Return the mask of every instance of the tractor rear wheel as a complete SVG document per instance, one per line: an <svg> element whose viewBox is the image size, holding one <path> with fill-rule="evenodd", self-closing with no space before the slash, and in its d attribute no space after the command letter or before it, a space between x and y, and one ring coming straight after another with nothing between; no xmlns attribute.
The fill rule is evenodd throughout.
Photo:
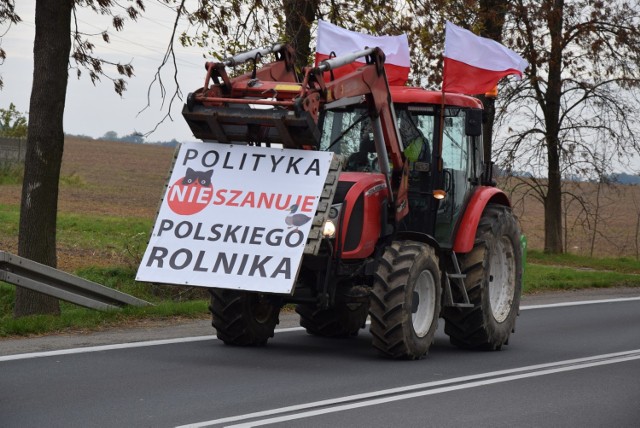
<svg viewBox="0 0 640 428"><path fill-rule="evenodd" d="M259 293L222 289L210 288L211 300L210 310L212 314L212 325L216 329L218 338L228 345L247 346L264 346L268 339L274 335L275 326L278 324L280 307Z"/></svg>
<svg viewBox="0 0 640 428"><path fill-rule="evenodd" d="M437 256L433 248L425 244L412 241L395 241L385 251L376 272L370 306L371 325L370 330L373 337L373 346L386 356L393 358L420 359L426 355L433 341L440 311L441 289L441 275Z"/></svg>
<svg viewBox="0 0 640 428"><path fill-rule="evenodd" d="M466 274L465 285L472 308L445 308L443 315L445 322L445 332L450 338L452 344L464 348L491 350L498 350L507 343L510 335L514 330L519 307L522 283L522 251L520 245L521 233L517 222L509 207L489 203L482 216L477 231L474 247L470 253L460 257L460 261L462 273Z"/></svg>

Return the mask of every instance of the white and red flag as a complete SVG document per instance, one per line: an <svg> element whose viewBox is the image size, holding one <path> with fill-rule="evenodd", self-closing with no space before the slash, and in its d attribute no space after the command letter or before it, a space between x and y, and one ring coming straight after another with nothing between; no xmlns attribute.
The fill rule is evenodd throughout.
<svg viewBox="0 0 640 428"><path fill-rule="evenodd" d="M515 52L493 40L477 36L471 32L446 21L443 80L442 91L447 92L453 92L473 95L486 93L494 88L500 79L508 75L515 75L521 78L523 72L529 64Z"/></svg>
<svg viewBox="0 0 640 428"><path fill-rule="evenodd" d="M385 54L385 68L389 85L400 86L404 85L408 79L410 67L409 46L406 34L395 36L374 36L351 31L337 26L325 21L319 20L315 62L317 66L321 61L329 58L333 52L337 56L348 54L368 48L378 47L382 49ZM334 77L339 77L356 69L364 64L364 58L362 62L344 66L334 70Z"/></svg>

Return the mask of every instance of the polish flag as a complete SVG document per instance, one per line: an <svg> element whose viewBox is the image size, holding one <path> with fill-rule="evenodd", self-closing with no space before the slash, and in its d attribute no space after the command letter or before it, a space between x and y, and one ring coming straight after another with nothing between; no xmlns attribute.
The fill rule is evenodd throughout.
<svg viewBox="0 0 640 428"><path fill-rule="evenodd" d="M316 67L322 60L329 59L332 52L337 56L348 54L368 48L379 47L385 54L385 68L389 85L402 86L407 82L410 68L409 46L406 34L395 36L373 36L344 29L325 21L319 20L315 61ZM333 71L335 79L365 65L363 57L361 62L357 62L351 65L346 65Z"/></svg>
<svg viewBox="0 0 640 428"><path fill-rule="evenodd" d="M523 72L529 64L516 53L497 42L493 40L477 36L471 32L446 21L443 80L442 91L447 92L453 92L472 95L485 93L495 88L499 80L505 76L515 74L519 80Z"/></svg>

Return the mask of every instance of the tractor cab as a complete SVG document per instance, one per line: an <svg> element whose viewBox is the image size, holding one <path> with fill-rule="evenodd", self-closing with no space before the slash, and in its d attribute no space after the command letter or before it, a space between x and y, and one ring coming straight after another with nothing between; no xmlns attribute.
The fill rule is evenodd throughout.
<svg viewBox="0 0 640 428"><path fill-rule="evenodd" d="M417 88L392 88L391 92L394 102L395 113L404 155L409 164L408 185L409 212L398 224L398 232L417 232L434 237L442 248L451 248L455 229L465 204L473 189L481 180L483 165L480 127L470 125L481 119L481 104L471 97L447 94L447 101L454 103L445 107L443 120L441 120L441 93L427 91ZM325 151L331 151L344 157L345 161L343 169L350 182L358 179L357 173L365 175L381 174L368 108L361 103L326 110L320 118L321 139L319 149ZM441 152L439 148L441 122L444 126ZM438 168L440 157L443 168Z"/></svg>

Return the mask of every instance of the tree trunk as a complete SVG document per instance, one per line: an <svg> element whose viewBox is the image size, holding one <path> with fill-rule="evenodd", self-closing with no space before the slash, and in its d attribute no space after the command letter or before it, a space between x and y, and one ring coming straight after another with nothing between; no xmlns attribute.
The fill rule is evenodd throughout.
<svg viewBox="0 0 640 428"><path fill-rule="evenodd" d="M563 252L562 237L562 194L558 141L555 139L548 143L548 161L549 165L548 176L548 185L547 194L544 202L545 222L545 237L544 252L549 253L558 254Z"/></svg>
<svg viewBox="0 0 640 428"><path fill-rule="evenodd" d="M480 36L494 40L501 43L502 41L502 33L504 25L506 12L509 4L503 0L479 0L479 21L483 29ZM492 143L493 127L495 116L495 99L482 95L478 98L483 102L484 108L484 121L483 134L484 156L485 162L489 162L492 158Z"/></svg>
<svg viewBox="0 0 640 428"><path fill-rule="evenodd" d="M562 93L562 65L564 0L551 0L547 3L545 11L551 40L549 64L548 86L545 95L545 112L548 171L548 188L545 200L545 238L544 251L550 253L562 253L563 249L562 240L562 216L560 155L561 149L559 137L560 131L560 104Z"/></svg>
<svg viewBox="0 0 640 428"><path fill-rule="evenodd" d="M18 252L21 256L49 266L56 267L56 229L58 188L64 141L63 120L68 77L68 64L71 46L70 39L72 0L36 0L35 24L36 30L34 44L34 75L30 102L27 146L20 215ZM60 314L59 300L18 286L14 310L15 317L37 314Z"/></svg>
<svg viewBox="0 0 640 428"><path fill-rule="evenodd" d="M318 6L319 0L283 0L284 11L286 18L285 31L286 39L294 47L296 56L295 61L298 72L301 72L303 67L308 65L310 60L311 52L310 44L311 40L311 25L315 19Z"/></svg>

